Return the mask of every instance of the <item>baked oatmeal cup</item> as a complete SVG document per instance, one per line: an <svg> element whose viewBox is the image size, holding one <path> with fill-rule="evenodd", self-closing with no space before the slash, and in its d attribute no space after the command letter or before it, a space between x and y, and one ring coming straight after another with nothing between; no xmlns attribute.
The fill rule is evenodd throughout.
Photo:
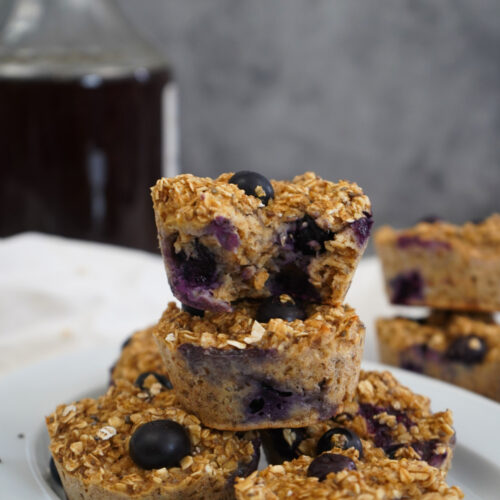
<svg viewBox="0 0 500 500"><path fill-rule="evenodd" d="M271 181L253 172L241 172L237 174L225 173L215 179L196 177L190 174L160 179L152 189L152 195L159 241L170 285L174 295L184 304L202 310L229 312L233 301L246 298L262 298L287 294L298 300L333 305L341 304L348 289L354 272L366 246L372 223L370 201L356 184L345 181L335 183L324 180L310 172L296 177L291 181Z"/></svg>
<svg viewBox="0 0 500 500"><path fill-rule="evenodd" d="M441 311L433 311L428 317L417 319L399 317L393 318L382 318L377 321L377 334L381 361L387 364L404 368L442 380L475 392L500 402L500 327L489 314L471 314Z"/></svg>
<svg viewBox="0 0 500 500"><path fill-rule="evenodd" d="M155 334L168 373L181 404L189 411L197 415L206 426L224 430L242 430L275 427L298 427L311 424L330 417L343 402L352 398L357 384L364 340L364 327L353 309L348 306L306 305L302 308L289 297L283 295L277 299L261 301L242 301L234 305L234 311L225 313L205 312L203 316L193 315L171 302L156 327Z"/></svg>
<svg viewBox="0 0 500 500"><path fill-rule="evenodd" d="M304 500L320 499L329 500L390 500L401 499L424 500L458 500L464 497L459 487L447 485L442 471L430 466L426 462L404 458L399 460L395 460L380 456L371 446L369 442L363 442L364 452L362 459L354 448L346 450L337 450L333 453L324 453L314 458L304 455L292 461L277 465L270 465L266 469L254 472L246 478L238 479L235 486L237 500L283 500L293 498Z"/></svg>
<svg viewBox="0 0 500 500"><path fill-rule="evenodd" d="M359 382L353 400L344 404L340 410L329 419L311 426L295 429L273 429L260 431L264 450L269 463L279 464L286 460L291 460L304 454L313 457L336 448L348 449L353 447L363 454L362 442L369 442L373 452L381 458L422 460L446 472L450 468L454 446L456 440L451 411L431 412L429 398L416 394L401 384L388 372L371 372L361 371Z"/></svg>
<svg viewBox="0 0 500 500"><path fill-rule="evenodd" d="M97 399L86 398L68 405L60 405L46 420L51 442L50 450L68 500L105 500L230 499L234 498L233 482L236 476L245 476L257 468L260 442L251 434L237 434L212 430L202 426L199 420L179 407L174 391L166 389L153 375L144 379L142 389L124 380L117 380L107 393Z"/></svg>
<svg viewBox="0 0 500 500"><path fill-rule="evenodd" d="M467 223L462 226L458 226L439 220L432 222L422 222L409 229L397 230L385 225L375 233L375 246L382 263L387 293L390 301L395 304L420 305L437 309L454 310L469 312L489 312L500 311L500 215L495 214L479 224Z"/></svg>

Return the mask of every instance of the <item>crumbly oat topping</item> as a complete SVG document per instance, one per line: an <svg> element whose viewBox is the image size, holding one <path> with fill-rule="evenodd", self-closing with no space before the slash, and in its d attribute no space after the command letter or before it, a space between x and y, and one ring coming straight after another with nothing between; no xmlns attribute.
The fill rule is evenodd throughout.
<svg viewBox="0 0 500 500"><path fill-rule="evenodd" d="M51 442L50 449L56 461L71 475L86 484L99 484L112 491L125 493L132 496L149 493L166 488L182 488L197 480L208 473L216 480L225 481L237 468L239 462L249 462L252 458L254 451L252 442L233 433L216 431L203 427L196 417L175 406L175 393L166 389L153 396L146 390L146 398L140 396L143 392L125 380L117 380L104 396L97 399L84 399L73 404L74 410L64 412L68 406L60 405L46 420ZM128 443L134 431L142 424L159 419L171 419L184 426L189 432L193 447L193 454L183 459L180 467L145 470L137 466L128 455Z"/></svg>
<svg viewBox="0 0 500 500"><path fill-rule="evenodd" d="M439 352L445 352L450 344L457 338L472 335L482 338L488 346L484 362L500 361L500 325L494 323L489 315L478 315L458 313L434 312L423 324L408 318L391 318L377 319L377 333L381 340L399 351L415 345L424 344Z"/></svg>
<svg viewBox="0 0 500 500"><path fill-rule="evenodd" d="M189 173L172 178L161 178L152 189L152 196L156 214L164 223L177 226L186 224L204 227L219 215L228 215L228 207L236 214L244 215L257 214L263 226L267 226L272 219L280 222L293 221L306 214L314 218L320 227L334 231L338 230L346 224L363 217L366 213L371 212L370 202L357 184L342 180L337 183L324 180L310 172L297 176L291 181L271 181L276 196L265 207L257 197L247 195L236 185L228 182L234 173L221 174L217 179L195 177Z"/></svg>
<svg viewBox="0 0 500 500"><path fill-rule="evenodd" d="M461 226L454 225L450 223L442 221L433 222L433 223L422 222L411 228L400 230L396 230L388 226L381 227L375 234L375 242L377 246L395 245L400 238L406 238L406 241L415 241L421 246L438 242L445 244L454 249L479 249L483 252L487 252L497 253L500 246L500 214L494 214L482 222L477 224L469 222Z"/></svg>
<svg viewBox="0 0 500 500"><path fill-rule="evenodd" d="M314 456L318 440L329 429L336 426L343 426L354 431L362 438L372 441L373 437L367 426L366 419L359 413L360 405L367 404L378 409L374 414L373 419L388 426L387 432L391 435L391 442L403 445L421 441L440 440L446 452L451 453L450 441L454 435L452 414L450 410L435 413L431 412L429 398L414 393L408 388L399 383L390 372L371 372L361 371L359 381L353 401L343 405L332 419L306 428L306 437L300 444L298 448L301 453ZM404 446L395 452L396 458L419 458L418 454L409 446ZM397 421L396 415L386 412L395 410L411 420L412 424L409 428L402 422ZM376 448L372 451L382 457L386 456L382 449Z"/></svg>
<svg viewBox="0 0 500 500"><path fill-rule="evenodd" d="M203 317L193 316L177 307L176 303L170 303L155 329L155 334L160 342L166 342L173 348L185 343L197 344L204 348L241 349L258 345L261 349L300 349L310 343L317 342L318 338L332 331L337 332L338 350L351 349L353 344L358 344L364 340L357 328L351 328L360 321L354 310L347 305L338 307L319 305L310 305L307 310L308 316L306 320L296 320L289 322L275 317L267 323L258 323L255 318L258 303L244 300L233 306L235 311L228 313L219 313L206 311Z"/></svg>
<svg viewBox="0 0 500 500"><path fill-rule="evenodd" d="M450 487L446 484L443 472L421 461L407 459L393 460L380 456L367 441L363 441L364 457L360 462L358 452L352 449L336 452L347 456L355 462L357 470L344 470L337 473L330 473L323 482L316 478L307 476L307 471L312 458L304 455L295 460L278 465L270 466L263 470L255 472L245 479L238 479L235 485L237 500L257 500L299 498L303 500L316 499L339 500L355 499L362 500L389 500L406 498L416 500L457 500L463 498L463 493L455 486Z"/></svg>
<svg viewBox="0 0 500 500"><path fill-rule="evenodd" d="M151 327L146 329L135 332L128 343L123 349L117 362L112 369L111 376L112 380L124 379L134 383L139 374L150 371L161 373L165 372L164 365L158 352L158 348L153 336L154 327Z"/></svg>

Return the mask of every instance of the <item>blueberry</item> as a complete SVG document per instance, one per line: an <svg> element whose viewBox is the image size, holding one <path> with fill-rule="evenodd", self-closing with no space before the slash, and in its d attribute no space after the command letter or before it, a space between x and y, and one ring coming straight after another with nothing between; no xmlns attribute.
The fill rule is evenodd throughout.
<svg viewBox="0 0 500 500"><path fill-rule="evenodd" d="M485 357L487 350L487 344L482 338L472 334L467 336L459 337L450 344L446 352L446 358L453 361L457 361L466 364L473 364L482 362Z"/></svg>
<svg viewBox="0 0 500 500"><path fill-rule="evenodd" d="M61 486L62 486L62 483L57 469L55 465L55 463L53 457L52 458L51 456L49 465L51 476L56 483L57 484Z"/></svg>
<svg viewBox="0 0 500 500"><path fill-rule="evenodd" d="M140 374L136 379L134 384L142 390L147 390L143 385L146 378L151 375L155 377L158 382L164 387L169 390L173 389L172 383L167 376L151 371L147 371Z"/></svg>
<svg viewBox="0 0 500 500"><path fill-rule="evenodd" d="M317 477L319 481L323 481L329 473L337 473L343 470L357 470L356 466L353 460L346 456L339 454L325 453L315 458L308 467L307 476Z"/></svg>
<svg viewBox="0 0 500 500"><path fill-rule="evenodd" d="M272 297L262 301L256 313L256 320L262 323L266 323L274 318L279 318L290 322L298 319L303 320L306 318L306 314L303 308L299 304L295 303L291 300L282 301L279 297Z"/></svg>
<svg viewBox="0 0 500 500"><path fill-rule="evenodd" d="M182 304L182 310L187 312L191 315L194 316L203 317L204 315L204 311L190 306L185 304Z"/></svg>
<svg viewBox="0 0 500 500"><path fill-rule="evenodd" d="M142 425L136 429L130 440L129 447L130 458L140 467L144 469L157 469L165 467L170 467L179 466L181 460L186 456L191 454L191 446L189 434L183 426L172 420L157 420Z"/></svg>
<svg viewBox="0 0 500 500"><path fill-rule="evenodd" d="M355 432L342 427L334 427L323 434L317 443L316 452L318 455L324 452L330 451L334 447L339 447L346 450L352 447L356 449L359 453L359 458L363 458L363 449L361 441Z"/></svg>
<svg viewBox="0 0 500 500"><path fill-rule="evenodd" d="M282 462L283 460L290 461L299 456L298 447L306 437L306 430L303 428L295 428L291 429L269 429L266 433L270 438L274 449L279 455Z"/></svg>
<svg viewBox="0 0 500 500"><path fill-rule="evenodd" d="M365 216L351 223L350 226L352 229L356 238L356 240L359 246L363 246L366 242L370 235L373 222L372 214L368 212L364 212Z"/></svg>
<svg viewBox="0 0 500 500"><path fill-rule="evenodd" d="M306 214L303 218L295 222L295 226L293 231L287 236L293 240L293 245L295 250L300 252L305 255L315 255L325 251L324 242L334 238L334 233L330 231L325 231L318 226L313 218Z"/></svg>
<svg viewBox="0 0 500 500"><path fill-rule="evenodd" d="M282 294L288 294L296 300L306 302L320 302L320 295L313 285L309 281L309 277L306 271L305 271L294 264L290 264L281 268L280 272L270 277L266 283L266 286L270 291L273 296L278 296Z"/></svg>
<svg viewBox="0 0 500 500"><path fill-rule="evenodd" d="M446 458L448 452L440 453L436 453L435 450L439 449L441 444L436 438L432 440L424 441L418 441L411 444L412 448L418 453L421 459L427 462L431 465L435 467L440 467Z"/></svg>
<svg viewBox="0 0 500 500"><path fill-rule="evenodd" d="M188 285L194 287L210 288L214 283L216 279L217 268L215 259L211 251L197 240L195 240L194 249L194 253L188 257L183 250L175 257L180 266L182 275Z"/></svg>
<svg viewBox="0 0 500 500"><path fill-rule="evenodd" d="M241 171L236 173L229 179L229 183L235 184L248 195L254 196L260 199L264 205L267 205L270 199L274 198L274 190L269 180L264 176L258 173L249 171Z"/></svg>
<svg viewBox="0 0 500 500"><path fill-rule="evenodd" d="M414 300L419 300L423 299L423 294L424 282L419 270L409 270L411 271L401 273L394 277L389 283L392 290L391 298L391 302L395 304L409 304Z"/></svg>

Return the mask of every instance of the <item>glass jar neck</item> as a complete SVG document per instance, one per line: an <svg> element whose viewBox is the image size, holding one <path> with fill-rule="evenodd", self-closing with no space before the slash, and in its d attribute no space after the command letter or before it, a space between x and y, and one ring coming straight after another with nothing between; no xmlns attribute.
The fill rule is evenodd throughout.
<svg viewBox="0 0 500 500"><path fill-rule="evenodd" d="M114 0L14 0L9 15L0 36L0 75L9 76L26 76L46 73L56 77L74 76L80 74L96 73L102 76L120 76L141 67L150 68L165 65L164 58L137 34L123 15Z"/></svg>

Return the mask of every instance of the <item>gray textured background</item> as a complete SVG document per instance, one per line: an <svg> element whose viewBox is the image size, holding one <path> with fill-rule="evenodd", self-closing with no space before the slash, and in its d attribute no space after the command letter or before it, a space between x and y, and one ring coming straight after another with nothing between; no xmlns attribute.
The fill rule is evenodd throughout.
<svg viewBox="0 0 500 500"><path fill-rule="evenodd" d="M343 177L358 182L372 198L377 221L401 226L411 224L422 215L437 214L456 222L478 218L500 209L500 2L496 0L172 0L118 0L127 15L144 36L161 48L172 62L180 84L181 114L181 154L183 170L210 177L227 170L256 169L271 177L288 178L305 170L314 170L333 181Z"/></svg>

